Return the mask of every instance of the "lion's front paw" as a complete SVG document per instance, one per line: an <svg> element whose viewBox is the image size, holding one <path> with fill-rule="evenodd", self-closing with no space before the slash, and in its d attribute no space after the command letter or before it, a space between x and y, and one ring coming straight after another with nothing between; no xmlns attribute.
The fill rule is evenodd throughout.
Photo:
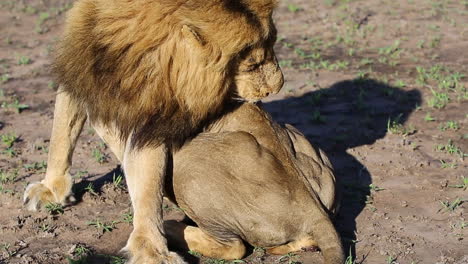
<svg viewBox="0 0 468 264"><path fill-rule="evenodd" d="M45 205L48 203L57 203L64 204L67 200L72 201L75 199L69 195L62 195L54 194L52 190L40 182L36 182L28 185L25 191L23 201L25 206L28 210L35 211L41 206Z"/></svg>
<svg viewBox="0 0 468 264"><path fill-rule="evenodd" d="M154 241L154 237L150 238L143 235L139 235L134 231L131 235L128 241L126 246L122 250L129 256L129 260L126 264L187 264L182 257L177 254L173 252L168 252L165 243L157 243L162 241ZM160 247L164 247L164 250L157 250L158 245ZM166 254L162 254L161 251L166 252Z"/></svg>
<svg viewBox="0 0 468 264"><path fill-rule="evenodd" d="M136 255L130 254L130 259L125 263L128 264L187 264L182 257L180 257L177 253L171 252L166 256L157 255L159 256L139 254L140 253L134 254Z"/></svg>
<svg viewBox="0 0 468 264"><path fill-rule="evenodd" d="M51 190L48 188L43 184L39 182L35 182L37 183L32 183L28 185L25 191L23 201L25 206L28 210L35 211L42 205L44 205L51 202L55 202L54 196Z"/></svg>

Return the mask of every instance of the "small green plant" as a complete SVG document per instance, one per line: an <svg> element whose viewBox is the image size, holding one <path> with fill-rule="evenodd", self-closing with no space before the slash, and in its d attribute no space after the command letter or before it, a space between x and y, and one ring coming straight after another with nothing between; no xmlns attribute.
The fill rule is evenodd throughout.
<svg viewBox="0 0 468 264"><path fill-rule="evenodd" d="M40 162L34 162L30 164L24 164L23 167L25 169L28 171L34 171L32 172L41 171L45 171L45 170L47 167L47 163L44 161Z"/></svg>
<svg viewBox="0 0 468 264"><path fill-rule="evenodd" d="M7 108L12 109L17 113L21 113L21 111L29 108L29 105L25 104L21 104L18 99L16 99L11 103L3 102L1 105L2 108Z"/></svg>
<svg viewBox="0 0 468 264"><path fill-rule="evenodd" d="M403 49L399 47L400 45L400 40L396 40L392 45L384 47L378 49L378 52L380 56L378 59L379 62L383 64L387 64L391 66L395 66L399 64L398 60L396 59L399 59L403 50Z"/></svg>
<svg viewBox="0 0 468 264"><path fill-rule="evenodd" d="M291 252L289 253L288 253L279 258L278 262L288 261L285 263L292 264L298 264L301 262L297 261L297 255Z"/></svg>
<svg viewBox="0 0 468 264"><path fill-rule="evenodd" d="M10 75L5 73L6 74L2 74L0 77L0 83L2 84L8 82L10 79L11 78Z"/></svg>
<svg viewBox="0 0 468 264"><path fill-rule="evenodd" d="M47 212L53 215L62 214L64 213L64 210L62 205L57 203L47 203L45 206L45 210L46 208Z"/></svg>
<svg viewBox="0 0 468 264"><path fill-rule="evenodd" d="M95 192L93 183L91 181L87 186L86 188L85 186L85 191L95 196L99 195Z"/></svg>
<svg viewBox="0 0 468 264"><path fill-rule="evenodd" d="M48 30L47 28L43 28L43 24L48 20L49 20L51 16L50 13L46 12L41 12L38 17L36 21L35 30L36 32L40 34L44 33Z"/></svg>
<svg viewBox="0 0 468 264"><path fill-rule="evenodd" d="M282 68L286 67L290 67L288 68L292 67L292 60L280 60L279 62L279 66Z"/></svg>
<svg viewBox="0 0 468 264"><path fill-rule="evenodd" d="M51 230L51 228L48 224L44 223L42 223L42 225L38 228L43 232L49 232L47 231Z"/></svg>
<svg viewBox="0 0 468 264"><path fill-rule="evenodd" d="M125 258L117 256L109 256L110 260L110 264L125 264L126 262Z"/></svg>
<svg viewBox="0 0 468 264"><path fill-rule="evenodd" d="M205 264L228 264L228 261L223 259L222 259L209 258L204 261Z"/></svg>
<svg viewBox="0 0 468 264"><path fill-rule="evenodd" d="M13 193L13 190L9 189L6 189L1 183L0 186L0 193Z"/></svg>
<svg viewBox="0 0 468 264"><path fill-rule="evenodd" d="M440 125L439 128L439 129L443 131L450 130L455 130L455 131L459 129L459 125L458 122L454 121L448 121L445 123Z"/></svg>
<svg viewBox="0 0 468 264"><path fill-rule="evenodd" d="M394 119L389 118L387 122L387 131L393 134L397 134L401 131L401 127L404 126L400 123L400 119L402 115L400 114Z"/></svg>
<svg viewBox="0 0 468 264"><path fill-rule="evenodd" d="M4 145L8 148L13 146L13 144L17 141L19 137L15 136L17 135L13 133L7 133L9 134L4 134L0 136L0 139L3 145Z"/></svg>
<svg viewBox="0 0 468 264"><path fill-rule="evenodd" d="M4 183L13 182L15 181L18 175L18 169L14 169L10 171L3 171L1 168L0 171L0 183Z"/></svg>
<svg viewBox="0 0 468 264"><path fill-rule="evenodd" d="M6 155L11 158L14 157L18 156L17 155L17 152L11 147L9 147L2 151L2 153Z"/></svg>
<svg viewBox="0 0 468 264"><path fill-rule="evenodd" d="M303 9L300 8L300 7L294 4L288 4L288 10L291 12L295 13Z"/></svg>
<svg viewBox="0 0 468 264"><path fill-rule="evenodd" d="M78 244L75 248L72 253L73 253L74 258L67 257L68 263L69 264L86 264L88 263L87 259L90 254L91 256L91 250L87 248L83 245Z"/></svg>
<svg viewBox="0 0 468 264"><path fill-rule="evenodd" d="M116 175L114 172L113 177L113 186L116 188L122 188L122 184L123 176L120 174Z"/></svg>
<svg viewBox="0 0 468 264"><path fill-rule="evenodd" d="M448 93L444 92L438 92L431 88L432 97L427 101L429 107L437 109L441 109L443 108L449 103L450 99Z"/></svg>
<svg viewBox="0 0 468 264"><path fill-rule="evenodd" d="M455 145L451 139L450 138L447 144L439 144L435 147L437 151L445 152L449 154L453 154L458 155L462 158L463 158L467 155L466 154L462 152L462 151L459 147Z"/></svg>
<svg viewBox="0 0 468 264"><path fill-rule="evenodd" d="M417 48L422 49L424 48L425 40L419 40L417 44Z"/></svg>
<svg viewBox="0 0 468 264"><path fill-rule="evenodd" d="M21 10L27 14L32 15L36 14L38 10L35 7L31 6L27 5L29 6L27 6Z"/></svg>
<svg viewBox="0 0 468 264"><path fill-rule="evenodd" d="M370 71L361 70L360 69L356 75L356 80L354 81L365 81L368 77L370 73Z"/></svg>
<svg viewBox="0 0 468 264"><path fill-rule="evenodd" d="M369 58L363 58L362 60L361 58L360 65L364 66L371 65L375 62L371 59Z"/></svg>
<svg viewBox="0 0 468 264"><path fill-rule="evenodd" d="M365 204L369 205L373 205L374 201L374 199L372 195L366 195L366 197Z"/></svg>
<svg viewBox="0 0 468 264"><path fill-rule="evenodd" d="M81 256L86 255L90 253L90 250L83 245L77 245L73 252L75 254L78 256Z"/></svg>
<svg viewBox="0 0 468 264"><path fill-rule="evenodd" d="M434 48L438 47L441 41L441 36L439 35L435 35L437 36L432 37L429 42L429 46L430 48Z"/></svg>
<svg viewBox="0 0 468 264"><path fill-rule="evenodd" d="M348 256L347 257L345 261L345 264L354 264L356 263L355 260L352 255L351 247L350 247Z"/></svg>
<svg viewBox="0 0 468 264"><path fill-rule="evenodd" d="M74 177L72 178L79 179L88 174L88 171L84 170L79 170L79 171L75 173L76 174L72 176Z"/></svg>
<svg viewBox="0 0 468 264"><path fill-rule="evenodd" d="M455 200L451 202L449 201L440 201L440 202L443 207L443 208L439 210L439 213L442 209L443 210L451 212L455 211L457 207L461 205L464 201L459 198L456 198Z"/></svg>
<svg viewBox="0 0 468 264"><path fill-rule="evenodd" d="M122 221L126 223L131 224L133 223L133 214L130 212L125 213L123 215L123 219Z"/></svg>
<svg viewBox="0 0 468 264"><path fill-rule="evenodd" d="M431 113L427 112L424 118L424 120L427 122L431 122L436 120L435 118L431 116Z"/></svg>
<svg viewBox="0 0 468 264"><path fill-rule="evenodd" d="M385 190L384 188L381 188L373 184L370 184L369 187L370 190L376 192L377 192Z"/></svg>
<svg viewBox="0 0 468 264"><path fill-rule="evenodd" d="M198 258L201 258L202 256L202 254L196 251L190 250L188 252L189 254Z"/></svg>
<svg viewBox="0 0 468 264"><path fill-rule="evenodd" d="M449 187L454 188L460 188L464 190L466 190L468 187L468 177L462 176L461 177L461 183L459 184L453 185L449 185Z"/></svg>
<svg viewBox="0 0 468 264"><path fill-rule="evenodd" d="M4 251L8 258L12 257L12 256L16 255L17 251L18 250L10 250L11 245L7 243L3 243L5 244L0 245L0 249L2 249Z"/></svg>
<svg viewBox="0 0 468 264"><path fill-rule="evenodd" d="M57 83L53 81L49 81L47 85L49 87L47 88L53 89L55 90L58 86L58 84Z"/></svg>
<svg viewBox="0 0 468 264"><path fill-rule="evenodd" d="M92 151L92 156L97 162L101 164L107 162L108 160L108 158L106 154L101 151L101 149L96 147Z"/></svg>
<svg viewBox="0 0 468 264"><path fill-rule="evenodd" d="M26 65L31 63L33 61L28 57L23 55L19 55L17 61L18 65Z"/></svg>
<svg viewBox="0 0 468 264"><path fill-rule="evenodd" d="M102 222L98 219L96 220L87 222L87 225L93 226L97 229L102 233L109 232L113 231L115 229L115 225L120 222L118 221L106 222Z"/></svg>
<svg viewBox="0 0 468 264"><path fill-rule="evenodd" d="M396 80L394 84L396 86L394 87L403 88L407 86L407 84L402 80Z"/></svg>
<svg viewBox="0 0 468 264"><path fill-rule="evenodd" d="M400 121L402 114L400 114L394 119L389 118L387 122L387 131L392 134L394 134L406 136L413 134L417 131L416 130L414 127L410 125L408 128L402 125Z"/></svg>
<svg viewBox="0 0 468 264"><path fill-rule="evenodd" d="M443 160L439 160L441 164L441 168L456 168L457 166L458 165L454 162L450 163L448 162L446 162Z"/></svg>
<svg viewBox="0 0 468 264"><path fill-rule="evenodd" d="M386 259L386 263L389 264L395 264L397 259L396 257L390 255L390 257L389 255Z"/></svg>
<svg viewBox="0 0 468 264"><path fill-rule="evenodd" d="M49 19L51 17L49 13L47 12L41 12L39 15L39 22L42 23Z"/></svg>
<svg viewBox="0 0 468 264"><path fill-rule="evenodd" d="M320 59L319 64L323 69L329 69L329 68L331 64L328 60L321 60Z"/></svg>

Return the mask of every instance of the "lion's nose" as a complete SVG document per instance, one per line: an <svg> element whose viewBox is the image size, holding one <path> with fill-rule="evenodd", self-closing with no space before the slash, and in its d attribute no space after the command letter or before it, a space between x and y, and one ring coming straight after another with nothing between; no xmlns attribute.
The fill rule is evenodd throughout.
<svg viewBox="0 0 468 264"><path fill-rule="evenodd" d="M269 94L277 94L281 89L284 83L284 79L283 75L281 71L279 71L276 78L272 78L272 80L270 80L270 84L269 85L270 89Z"/></svg>
<svg viewBox="0 0 468 264"><path fill-rule="evenodd" d="M266 79L266 83L265 83L268 90L267 92L270 94L277 94L281 89L284 83L284 77L282 72L278 65L273 64L269 64L268 66L271 71L271 74Z"/></svg>

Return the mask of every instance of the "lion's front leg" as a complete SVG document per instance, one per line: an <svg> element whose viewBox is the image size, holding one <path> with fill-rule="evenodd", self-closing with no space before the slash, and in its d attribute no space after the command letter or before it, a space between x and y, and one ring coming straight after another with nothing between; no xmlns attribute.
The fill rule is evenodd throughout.
<svg viewBox="0 0 468 264"><path fill-rule="evenodd" d="M178 255L169 252L163 229L162 209L164 177L166 173L166 168L168 156L168 148L164 145L157 147L144 147L140 149L136 149L131 146L129 139L124 155L123 166L132 203L134 214L134 219L133 223L134 229L124 249L129 252L131 256L130 263L135 264L172 264L185 263Z"/></svg>
<svg viewBox="0 0 468 264"><path fill-rule="evenodd" d="M70 97L67 93L59 89L56 98L52 131L50 142L48 160L48 166L44 180L28 185L24 195L24 203L29 210L36 210L41 205L51 202L64 204L71 194L72 180L69 171L72 161L72 156L75 146L77 140L87 117L85 111L78 106Z"/></svg>

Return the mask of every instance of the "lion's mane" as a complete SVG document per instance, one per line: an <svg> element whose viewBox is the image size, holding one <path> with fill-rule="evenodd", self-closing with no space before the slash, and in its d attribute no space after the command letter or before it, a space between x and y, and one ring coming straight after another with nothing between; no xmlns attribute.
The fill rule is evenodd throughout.
<svg viewBox="0 0 468 264"><path fill-rule="evenodd" d="M213 116L221 110L231 88L234 77L232 60L245 47L254 45L272 29L270 18L272 10L276 3L272 0L255 0L251 1L231 0L133 0L83 0L75 2L75 6L68 14L64 36L58 46L53 70L64 91L86 109L91 119L116 126L124 139L132 134L135 147L165 143L178 145L201 128L203 122ZM186 37L181 29L185 24L196 30L195 37L199 45L196 45Z"/></svg>

